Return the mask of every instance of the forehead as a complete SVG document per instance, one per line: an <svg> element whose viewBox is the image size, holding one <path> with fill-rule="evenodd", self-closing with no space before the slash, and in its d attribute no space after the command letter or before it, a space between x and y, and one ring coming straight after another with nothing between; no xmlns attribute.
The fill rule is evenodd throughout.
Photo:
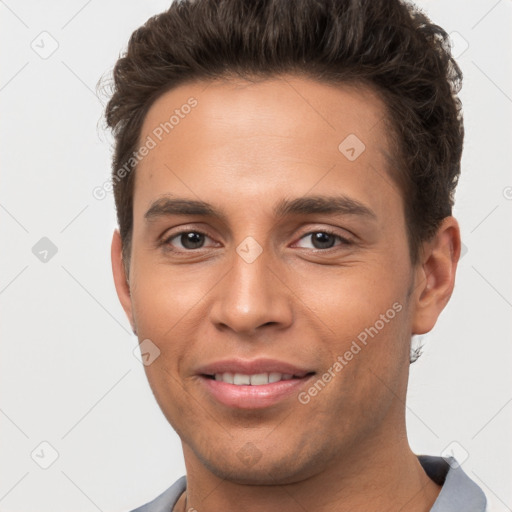
<svg viewBox="0 0 512 512"><path fill-rule="evenodd" d="M152 148L138 164L135 185L136 204L143 208L160 195L171 194L201 197L207 195L224 199L227 191L237 189L238 194L270 199L276 190L301 196L313 188L320 193L341 186L347 191L382 204L384 187L397 199L397 190L389 174L390 155L386 124L386 108L378 94L368 87L351 85L333 86L291 75L252 82L241 80L222 80L184 84L163 94L150 108L144 121L139 140L140 146L150 141Z"/></svg>

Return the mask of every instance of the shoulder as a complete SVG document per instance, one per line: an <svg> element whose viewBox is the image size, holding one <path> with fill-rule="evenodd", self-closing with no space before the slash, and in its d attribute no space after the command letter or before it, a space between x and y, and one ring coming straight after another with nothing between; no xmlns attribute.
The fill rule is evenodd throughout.
<svg viewBox="0 0 512 512"><path fill-rule="evenodd" d="M485 512L487 500L483 492L477 484L467 476L461 467L453 457L446 458L433 456L419 455L418 458L424 470L430 478L442 487L441 491L430 512L458 512L463 509L466 512Z"/></svg>
<svg viewBox="0 0 512 512"><path fill-rule="evenodd" d="M186 477L184 475L170 487L152 501L132 511L133 512L171 512L177 501L186 488Z"/></svg>

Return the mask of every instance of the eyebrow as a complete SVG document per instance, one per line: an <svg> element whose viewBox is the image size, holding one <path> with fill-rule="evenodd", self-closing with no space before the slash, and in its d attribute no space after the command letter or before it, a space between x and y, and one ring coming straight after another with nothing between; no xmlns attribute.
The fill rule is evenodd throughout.
<svg viewBox="0 0 512 512"><path fill-rule="evenodd" d="M369 207L354 199L344 196L307 196L289 200L285 199L279 202L275 208L274 213L276 217L283 217L287 215L298 214L333 214L356 215L373 219L377 219L376 214Z"/></svg>
<svg viewBox="0 0 512 512"><path fill-rule="evenodd" d="M369 207L354 199L344 196L307 196L294 199L283 199L274 207L274 215L279 218L289 215L330 214L355 215L374 220L378 217ZM226 221L226 215L210 204L202 201L185 199L164 197L154 202L147 211L144 216L147 221L151 221L161 217L175 215L192 215L215 217Z"/></svg>

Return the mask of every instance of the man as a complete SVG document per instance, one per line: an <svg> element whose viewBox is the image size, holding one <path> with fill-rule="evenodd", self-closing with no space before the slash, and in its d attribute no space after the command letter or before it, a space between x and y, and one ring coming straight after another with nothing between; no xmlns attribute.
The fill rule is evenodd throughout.
<svg viewBox="0 0 512 512"><path fill-rule="evenodd" d="M412 336L430 332L451 296L460 249L460 228L451 214L461 158L463 130L458 91L462 74L450 55L446 33L412 6L395 1L293 0L200 0L173 3L168 11L152 18L132 35L127 52L115 65L113 94L105 116L115 135L113 182L119 225L112 242L113 273L119 298L147 357L146 373L161 410L181 438L187 474L140 511L401 511L484 511L485 495L452 460L415 455L409 447L405 424L405 405Z"/></svg>

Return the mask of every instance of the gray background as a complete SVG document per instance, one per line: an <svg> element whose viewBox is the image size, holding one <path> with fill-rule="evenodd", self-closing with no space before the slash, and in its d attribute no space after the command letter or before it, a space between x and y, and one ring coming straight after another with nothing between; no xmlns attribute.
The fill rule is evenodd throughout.
<svg viewBox="0 0 512 512"><path fill-rule="evenodd" d="M96 82L114 63L132 31L152 15L168 7L168 1L122 2L118 0L28 1L0 0L1 31L0 104L1 108L0 263L1 342L0 373L0 511L53 512L125 511L154 497L184 473L180 442L155 403L140 363L132 353L137 343L115 295L109 261L110 240L115 224L112 196L101 201L94 198L91 191L109 178L110 137L101 130L102 106L95 93ZM511 246L512 178L510 173L512 92L511 51L512 1L424 1L420 3L435 22L450 32L465 78L462 95L467 133L462 176L456 199L456 211L467 251L461 261L454 296L433 332L423 338L426 353L412 366L407 418L411 445L417 453L455 453L467 473L486 491L494 511L512 511L511 470L512 391L511 380Z"/></svg>

